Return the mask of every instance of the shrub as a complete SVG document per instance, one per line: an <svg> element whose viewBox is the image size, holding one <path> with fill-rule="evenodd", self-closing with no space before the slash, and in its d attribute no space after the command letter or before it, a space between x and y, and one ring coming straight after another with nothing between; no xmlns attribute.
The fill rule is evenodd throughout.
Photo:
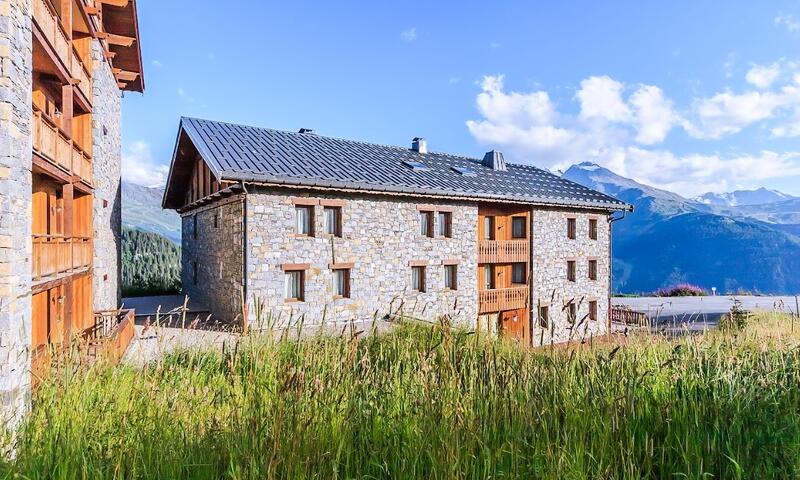
<svg viewBox="0 0 800 480"><path fill-rule="evenodd" d="M722 331L741 331L746 327L749 319L749 313L743 309L741 300L734 299L734 303L729 312L720 319L719 326Z"/></svg>
<svg viewBox="0 0 800 480"><path fill-rule="evenodd" d="M671 297L694 296L707 296L707 291L699 286L687 283L683 283L668 287L659 289L654 292L652 296L663 297Z"/></svg>

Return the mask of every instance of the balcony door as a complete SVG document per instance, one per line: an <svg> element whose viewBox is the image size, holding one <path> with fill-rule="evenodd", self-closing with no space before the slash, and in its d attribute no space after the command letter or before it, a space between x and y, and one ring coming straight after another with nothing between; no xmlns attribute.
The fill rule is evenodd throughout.
<svg viewBox="0 0 800 480"><path fill-rule="evenodd" d="M528 342L530 337L529 328L529 320L526 308L502 311L499 316L499 330L502 336L523 342Z"/></svg>

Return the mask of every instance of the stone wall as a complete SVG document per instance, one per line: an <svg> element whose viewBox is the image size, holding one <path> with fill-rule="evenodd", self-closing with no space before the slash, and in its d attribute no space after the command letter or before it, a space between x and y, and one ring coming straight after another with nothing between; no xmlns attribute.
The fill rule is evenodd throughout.
<svg viewBox="0 0 800 480"><path fill-rule="evenodd" d="M477 204L460 202L435 202L375 195L302 194L297 192L260 189L247 195L248 279L248 301L252 304L254 298L263 303L263 314L259 319L254 308L250 307L250 320L255 327L268 320L281 324L302 321L306 324L378 318L394 313L430 319L449 313L455 320L474 325L477 311ZM342 238L326 236L300 237L294 235L295 209L292 196L342 200ZM452 238L422 236L419 229L418 210L419 205L452 208ZM282 264L311 264L305 275L305 297L303 302L285 303L285 275ZM350 298L333 299L330 263L352 263ZM426 293L411 292L411 261L426 261ZM457 291L445 291L443 261L459 260ZM315 232L323 232L322 206L315 207Z"/></svg>
<svg viewBox="0 0 800 480"><path fill-rule="evenodd" d="M217 320L232 321L241 319L241 298L243 271L242 225L243 221L242 198L234 197L182 216L182 280L183 292L195 301L207 307Z"/></svg>
<svg viewBox="0 0 800 480"><path fill-rule="evenodd" d="M31 332L31 194L32 190L31 177L31 122L32 60L31 5L30 0L0 0L0 417L0 427L16 425L25 409L30 395L29 352Z"/></svg>
<svg viewBox="0 0 800 480"><path fill-rule="evenodd" d="M574 210L535 209L532 218L533 250L532 254L533 306L533 324L532 337L534 345L586 338L606 333L608 316L610 226L607 213L590 213ZM538 305L549 305L550 328L539 327ZM577 320L573 326L568 320L565 306L571 299L578 305ZM576 282L567 281L567 259L576 260ZM567 220L570 216L576 219L576 239L567 239ZM598 319L594 321L588 319L590 300L598 301ZM598 264L597 280L589 280L589 259L596 259ZM597 241L589 238L589 218L597 218Z"/></svg>
<svg viewBox="0 0 800 480"><path fill-rule="evenodd" d="M95 310L115 309L120 304L121 256L121 93L108 63L103 57L102 49L98 41L94 41L92 51L93 65L94 63L92 100L93 106L92 128L93 142L93 175L94 197L93 213L94 235L94 254L93 305Z"/></svg>

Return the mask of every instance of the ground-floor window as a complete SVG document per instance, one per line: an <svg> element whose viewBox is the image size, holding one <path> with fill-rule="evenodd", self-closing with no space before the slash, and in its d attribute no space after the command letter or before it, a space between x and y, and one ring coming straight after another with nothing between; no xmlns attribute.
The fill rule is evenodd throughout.
<svg viewBox="0 0 800 480"><path fill-rule="evenodd" d="M457 290L457 265L444 265L444 271L445 289L453 290Z"/></svg>
<svg viewBox="0 0 800 480"><path fill-rule="evenodd" d="M598 302L595 300L591 301L589 301L589 320L596 321L598 317Z"/></svg>
<svg viewBox="0 0 800 480"><path fill-rule="evenodd" d="M570 301L567 306L567 319L570 324L574 324L576 320L577 316L577 306L575 302L574 301Z"/></svg>
<svg viewBox="0 0 800 480"><path fill-rule="evenodd" d="M285 299L288 301L302 301L304 293L304 271L300 270L285 271Z"/></svg>
<svg viewBox="0 0 800 480"><path fill-rule="evenodd" d="M413 266L412 271L411 286L412 290L419 292L426 292L426 270L424 266Z"/></svg>
<svg viewBox="0 0 800 480"><path fill-rule="evenodd" d="M333 288L334 296L344 298L350 298L350 269L343 268L333 269L332 272Z"/></svg>
<svg viewBox="0 0 800 480"><path fill-rule="evenodd" d="M549 328L549 306L539 306L539 324L541 328Z"/></svg>

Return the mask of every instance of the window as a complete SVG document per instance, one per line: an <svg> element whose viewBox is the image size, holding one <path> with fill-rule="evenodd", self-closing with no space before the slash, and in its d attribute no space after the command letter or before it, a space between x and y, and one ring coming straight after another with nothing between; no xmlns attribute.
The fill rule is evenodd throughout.
<svg viewBox="0 0 800 480"><path fill-rule="evenodd" d="M526 284L526 263L512 263L512 284Z"/></svg>
<svg viewBox="0 0 800 480"><path fill-rule="evenodd" d="M219 213L217 212L214 213L213 222L214 228L218 228L219 224Z"/></svg>
<svg viewBox="0 0 800 480"><path fill-rule="evenodd" d="M324 225L324 233L331 235L338 237L341 237L341 207L323 207Z"/></svg>
<svg viewBox="0 0 800 480"><path fill-rule="evenodd" d="M403 164L410 168L414 171L427 171L431 169L424 164L424 163L417 161L403 161Z"/></svg>
<svg viewBox="0 0 800 480"><path fill-rule="evenodd" d="M483 277L484 284L484 289L495 289L495 284L494 265L484 265L484 279Z"/></svg>
<svg viewBox="0 0 800 480"><path fill-rule="evenodd" d="M597 240L598 233L597 232L598 220L596 219L589 219L589 238L592 240Z"/></svg>
<svg viewBox="0 0 800 480"><path fill-rule="evenodd" d="M311 236L313 235L313 206L295 206L295 230L297 234Z"/></svg>
<svg viewBox="0 0 800 480"><path fill-rule="evenodd" d="M192 274L193 284L196 285L198 284L198 266L196 261L192 263Z"/></svg>
<svg viewBox="0 0 800 480"><path fill-rule="evenodd" d="M549 324L549 306L539 306L539 323L540 327L544 328L548 328Z"/></svg>
<svg viewBox="0 0 800 480"><path fill-rule="evenodd" d="M440 236L449 238L452 237L452 216L451 212L438 212L437 224L438 234Z"/></svg>
<svg viewBox="0 0 800 480"><path fill-rule="evenodd" d="M426 270L424 266L412 266L412 281L411 285L413 290L419 292L426 292L426 280L425 276Z"/></svg>
<svg viewBox="0 0 800 480"><path fill-rule="evenodd" d="M495 217L491 216L485 216L484 219L484 234L483 236L484 240L494 240L495 236Z"/></svg>
<svg viewBox="0 0 800 480"><path fill-rule="evenodd" d="M567 235L568 239L576 239L576 219L574 218L568 218L567 221Z"/></svg>
<svg viewBox="0 0 800 480"><path fill-rule="evenodd" d="M567 319L570 324L574 324L576 320L577 316L577 306L574 301L570 301L567 306Z"/></svg>
<svg viewBox="0 0 800 480"><path fill-rule="evenodd" d="M589 320L594 321L596 321L598 317L598 302L595 300L591 300L593 301L589 301Z"/></svg>
<svg viewBox="0 0 800 480"><path fill-rule="evenodd" d="M303 301L304 293L304 270L291 270L285 272L285 301Z"/></svg>
<svg viewBox="0 0 800 480"><path fill-rule="evenodd" d="M197 233L198 228L197 227L197 214L193 214L192 217L192 231L193 239L197 239L198 234Z"/></svg>
<svg viewBox="0 0 800 480"><path fill-rule="evenodd" d="M597 260L591 259L593 260L589 260L588 267L588 276L590 280L597 280L597 264L598 266Z"/></svg>
<svg viewBox="0 0 800 480"><path fill-rule="evenodd" d="M445 289L450 290L457 290L457 265L444 265L444 277Z"/></svg>
<svg viewBox="0 0 800 480"><path fill-rule="evenodd" d="M572 260L568 260L567 263L567 280L573 282L577 281L576 280L576 261Z"/></svg>
<svg viewBox="0 0 800 480"><path fill-rule="evenodd" d="M468 167L460 167L456 166L458 167L451 167L453 171L457 172L463 176L476 176L477 174L474 170Z"/></svg>
<svg viewBox="0 0 800 480"><path fill-rule="evenodd" d="M526 238L526 217L512 217L512 238L517 239L521 239Z"/></svg>
<svg viewBox="0 0 800 480"><path fill-rule="evenodd" d="M432 212L428 211L419 211L419 226L421 235L429 237L433 237L433 217Z"/></svg>
<svg viewBox="0 0 800 480"><path fill-rule="evenodd" d="M332 283L334 296L338 298L350 298L350 269L342 268L332 269Z"/></svg>

